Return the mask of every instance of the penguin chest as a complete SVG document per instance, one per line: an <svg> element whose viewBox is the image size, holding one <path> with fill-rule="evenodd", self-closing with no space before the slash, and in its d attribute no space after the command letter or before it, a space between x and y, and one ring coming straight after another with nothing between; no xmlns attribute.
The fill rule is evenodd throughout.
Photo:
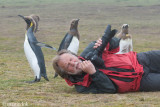
<svg viewBox="0 0 160 107"><path fill-rule="evenodd" d="M78 53L79 45L79 41L77 37L73 36L72 41L70 43L69 47L66 49L69 50L74 53L77 54Z"/></svg>
<svg viewBox="0 0 160 107"><path fill-rule="evenodd" d="M29 63L35 74L36 75L40 73L40 69L38 63L38 61L36 55L32 49L30 43L29 43L27 35L25 35L24 47L24 51L27 59Z"/></svg>
<svg viewBox="0 0 160 107"><path fill-rule="evenodd" d="M133 50L132 39L128 38L126 39L121 39L119 44L120 50L117 54L120 54L127 53Z"/></svg>

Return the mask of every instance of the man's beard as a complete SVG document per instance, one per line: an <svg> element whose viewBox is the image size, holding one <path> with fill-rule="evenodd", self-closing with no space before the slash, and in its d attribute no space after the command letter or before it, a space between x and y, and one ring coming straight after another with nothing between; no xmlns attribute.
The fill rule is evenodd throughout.
<svg viewBox="0 0 160 107"><path fill-rule="evenodd" d="M75 64L74 69L75 72L69 72L70 75L77 75L82 73L82 70L79 68L77 68L77 64L79 63Z"/></svg>
<svg viewBox="0 0 160 107"><path fill-rule="evenodd" d="M70 72L67 72L71 75L77 75L82 73L82 70L78 67L78 63L79 64L82 62L79 63L77 61L74 67L74 71L76 71L74 73Z"/></svg>
<svg viewBox="0 0 160 107"><path fill-rule="evenodd" d="M82 70L75 70L75 72L74 73L70 72L68 72L68 74L73 75L77 75L82 73Z"/></svg>

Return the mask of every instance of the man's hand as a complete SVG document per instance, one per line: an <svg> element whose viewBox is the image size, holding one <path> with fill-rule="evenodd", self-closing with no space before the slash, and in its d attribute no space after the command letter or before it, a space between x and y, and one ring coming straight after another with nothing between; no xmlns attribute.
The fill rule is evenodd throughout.
<svg viewBox="0 0 160 107"><path fill-rule="evenodd" d="M87 61L83 61L81 64L81 69L85 72L89 74L93 74L97 71L96 70L94 66L91 62L90 60L85 60Z"/></svg>
<svg viewBox="0 0 160 107"><path fill-rule="evenodd" d="M97 40L93 48L98 48L102 43L102 42L101 38Z"/></svg>

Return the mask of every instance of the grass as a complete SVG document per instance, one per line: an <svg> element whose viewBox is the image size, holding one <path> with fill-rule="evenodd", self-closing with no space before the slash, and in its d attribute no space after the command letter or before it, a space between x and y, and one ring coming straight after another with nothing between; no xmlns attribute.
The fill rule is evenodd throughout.
<svg viewBox="0 0 160 107"><path fill-rule="evenodd" d="M28 106L36 106L40 107L53 106L57 107L59 106L82 107L80 106L89 107L94 106L105 107L112 106L116 107L155 106L159 106L160 94L159 92L139 92L120 94L78 94L74 88L67 85L64 80L59 77L55 79L53 78L54 74L54 71L51 64L52 62L52 58L55 56L56 52L48 49L42 48L44 54L48 78L51 80L49 82L45 81L42 77L41 82L34 84L28 84L24 81L29 81L34 79L33 73L28 63L24 54L23 45L24 40L25 28L26 24L22 19L17 16L19 14L23 15L36 14L40 16L40 20L39 27L40 31L36 33L36 36L39 41L49 44L54 47L58 48L61 41L65 34L69 29L70 21L75 18L80 18L79 27L79 31L81 36L80 40L80 44L79 55L88 44L88 43L102 36L107 24L111 24L113 29L118 29L120 32L120 28L123 23L128 23L130 26L130 32L133 37L134 51L139 52L147 51L152 50L156 50L160 49L160 35L159 37L160 29L159 31L160 21L159 23L160 15L158 14L160 7L159 8L160 3L159 0L138 0L136 1L130 0L65 0L18 0L1 0L0 5L0 52L0 106L6 106L13 103L18 104L25 103L27 102Z"/></svg>
<svg viewBox="0 0 160 107"><path fill-rule="evenodd" d="M32 1L32 2L28 0L29 1L21 0L14 0L14 2L10 0L1 0L2 5L11 5L16 6L14 5L18 6L22 6L22 5L24 6L32 4L33 5L47 4L54 3L60 3L64 4L65 2L65 4L81 2L80 3L86 2L84 3L88 2L89 3L105 3L105 5L112 5L116 6L118 2L119 5L126 6L126 5L129 6L142 6L157 5L159 2L160 4L160 1L158 0L135 0L137 1L129 0L106 0L108 1L104 0L82 0L84 1L80 0L53 0L55 1L51 0L46 0L48 1L40 0L36 0Z"/></svg>

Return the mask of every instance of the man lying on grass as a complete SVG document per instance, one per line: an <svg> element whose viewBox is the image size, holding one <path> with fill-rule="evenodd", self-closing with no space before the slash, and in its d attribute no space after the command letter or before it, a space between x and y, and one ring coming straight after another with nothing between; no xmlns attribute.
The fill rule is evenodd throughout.
<svg viewBox="0 0 160 107"><path fill-rule="evenodd" d="M63 78L64 78L68 85L72 86L73 84L78 92L83 93L122 93L126 92L143 91L159 91L160 89L160 51L151 51L138 53L134 52L131 52L123 54L116 54L114 53L118 52L119 45L119 39L112 36L116 35L110 30L105 30L108 32L105 32L104 36L108 36L108 42L104 50L98 53L98 57L102 59L103 59L102 63L98 60L94 60L95 62L93 62L93 58L92 56L91 58L86 60L86 56L90 53L94 53L97 48L102 47L100 46L104 44L103 42L103 38L102 40L100 39L95 42L90 43L86 49L84 50L80 56L78 56L74 54L69 51L65 50L60 51L54 58L53 61L53 67L58 74ZM99 63L95 63L96 61Z"/></svg>

